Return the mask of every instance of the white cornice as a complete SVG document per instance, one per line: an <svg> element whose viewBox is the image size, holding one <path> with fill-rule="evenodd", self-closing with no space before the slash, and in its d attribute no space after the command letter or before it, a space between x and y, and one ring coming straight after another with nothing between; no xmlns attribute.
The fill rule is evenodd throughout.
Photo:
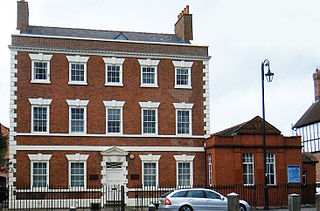
<svg viewBox="0 0 320 211"><path fill-rule="evenodd" d="M154 135L150 136L143 134L79 134L59 133L50 133L46 134L28 133L17 133L17 136L44 136L51 137L49 136L64 137L118 137L123 138L127 137L138 138L183 138L200 139L204 139L205 137L205 135L183 135L185 136L177 135Z"/></svg>
<svg viewBox="0 0 320 211"><path fill-rule="evenodd" d="M89 155L85 154L76 153L74 154L70 154L64 155L67 157L68 161L86 161L88 159Z"/></svg>
<svg viewBox="0 0 320 211"><path fill-rule="evenodd" d="M37 154L28 154L29 159L32 161L48 161L50 160L52 155L50 154L45 154L39 153Z"/></svg>
<svg viewBox="0 0 320 211"><path fill-rule="evenodd" d="M177 109L192 109L194 104L192 103L187 103L184 102L180 103L173 103L174 107Z"/></svg>
<svg viewBox="0 0 320 211"><path fill-rule="evenodd" d="M110 101L103 101L103 102L106 108L107 107L123 107L123 106L125 103L125 101L119 101L114 100Z"/></svg>
<svg viewBox="0 0 320 211"><path fill-rule="evenodd" d="M188 162L192 161L193 161L193 160L195 156L196 155L188 155L185 154L181 155L174 155L175 160L178 161L190 161Z"/></svg>
<svg viewBox="0 0 320 211"><path fill-rule="evenodd" d="M50 61L52 57L52 55L48 55L41 53L37 54L29 54L29 55L32 61L33 60L46 61Z"/></svg>
<svg viewBox="0 0 320 211"><path fill-rule="evenodd" d="M35 98L30 98L28 99L30 103L30 104L34 105L38 105L43 106L41 105L48 106L51 104L52 100L52 99Z"/></svg>
<svg viewBox="0 0 320 211"><path fill-rule="evenodd" d="M105 64L118 65L122 65L125 59L123 58L119 58L113 57L109 58L108 56L108 58L104 57L103 59L105 63Z"/></svg>
<svg viewBox="0 0 320 211"><path fill-rule="evenodd" d="M194 62L179 61L172 61L173 65L177 68L177 67L186 68L191 68L191 67L193 63Z"/></svg>
<svg viewBox="0 0 320 211"><path fill-rule="evenodd" d="M87 63L87 62L89 58L89 57L82 56L78 55L74 56L68 56L70 55L66 56L69 62L85 63Z"/></svg>
<svg viewBox="0 0 320 211"><path fill-rule="evenodd" d="M66 100L68 105L70 106L74 106L81 107L79 106L83 107L87 106L87 105L89 102L89 100L82 100L78 99L74 100L68 100L70 99Z"/></svg>
<svg viewBox="0 0 320 211"><path fill-rule="evenodd" d="M143 108L158 108L160 104L160 102L154 102L149 101L145 102L139 102L140 107Z"/></svg>
<svg viewBox="0 0 320 211"><path fill-rule="evenodd" d="M159 160L161 156L162 155L155 155L150 154L146 155L139 155L139 156L142 162L143 161L159 161Z"/></svg>
<svg viewBox="0 0 320 211"><path fill-rule="evenodd" d="M160 60L143 59L138 59L139 62L141 66L157 66Z"/></svg>
<svg viewBox="0 0 320 211"><path fill-rule="evenodd" d="M15 150L24 151L28 151L32 150L37 151L37 150L46 151L81 151L86 152L90 151L103 152L115 146L91 146L69 145L17 145ZM205 151L204 147L192 147L188 146L184 147L180 146L119 146L117 147L121 149L128 152L132 151L147 152L199 152L203 152Z"/></svg>
<svg viewBox="0 0 320 211"><path fill-rule="evenodd" d="M133 52L108 51L98 50L80 50L72 49L50 48L35 47L23 46L16 46L10 45L9 48L11 50L29 52L56 53L72 54L91 55L107 56L116 57L128 57L135 58L139 57L154 59L171 59L192 60L201 60L199 61L207 60L211 58L210 56L190 55L168 54L147 53Z"/></svg>

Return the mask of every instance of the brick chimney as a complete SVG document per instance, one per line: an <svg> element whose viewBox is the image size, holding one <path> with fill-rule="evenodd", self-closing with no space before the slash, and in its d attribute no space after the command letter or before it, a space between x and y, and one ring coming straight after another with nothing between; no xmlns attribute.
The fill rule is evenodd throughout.
<svg viewBox="0 0 320 211"><path fill-rule="evenodd" d="M320 98L320 70L318 67L315 72L316 73L313 73L314 84L315 96L315 101L318 101Z"/></svg>
<svg viewBox="0 0 320 211"><path fill-rule="evenodd" d="M189 5L186 5L186 6L178 16L178 20L175 25L175 34L182 38L185 42L190 42L190 40L193 40L192 20L192 14L189 14Z"/></svg>
<svg viewBox="0 0 320 211"><path fill-rule="evenodd" d="M29 23L29 15L28 2L23 1L25 0L21 0L17 2L17 29L20 30L20 33L26 33Z"/></svg>

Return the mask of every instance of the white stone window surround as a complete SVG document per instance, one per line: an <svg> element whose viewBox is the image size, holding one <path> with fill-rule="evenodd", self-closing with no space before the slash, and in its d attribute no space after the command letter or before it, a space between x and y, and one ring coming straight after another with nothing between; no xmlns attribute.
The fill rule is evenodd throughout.
<svg viewBox="0 0 320 211"><path fill-rule="evenodd" d="M52 101L52 99L34 98L30 98L28 99L31 105L31 133L41 133L48 134L49 132L50 113L50 105ZM34 107L43 107L47 108L47 131L40 132L36 131L34 131Z"/></svg>
<svg viewBox="0 0 320 211"><path fill-rule="evenodd" d="M66 154L65 156L67 157L68 163L68 183L69 189L79 189L79 187L71 187L71 163L84 163L84 187L82 188L86 189L87 187L87 161L89 156L88 154L84 154L77 153L73 154Z"/></svg>
<svg viewBox="0 0 320 211"><path fill-rule="evenodd" d="M154 102L148 101L146 102L139 102L139 104L141 108L141 133L144 135L158 135L158 108L160 104L160 102ZM145 110L155 110L156 125L155 126L155 133L144 133L143 130L143 111Z"/></svg>
<svg viewBox="0 0 320 211"><path fill-rule="evenodd" d="M192 103L187 103L183 102L181 103L173 103L174 106L176 110L175 114L176 114L176 131L176 135L179 136L187 136L192 135L192 109L194 104ZM181 134L178 133L178 111L189 111L189 133Z"/></svg>
<svg viewBox="0 0 320 211"><path fill-rule="evenodd" d="M52 156L51 154L45 154L40 153L36 154L28 154L28 156L30 160L31 163L30 168L30 188L34 190L38 190L36 189L43 190L44 188L45 187L33 187L33 164L36 163L46 163L47 167L46 172L47 187L46 188L49 187L49 162Z"/></svg>
<svg viewBox="0 0 320 211"><path fill-rule="evenodd" d="M89 57L77 55L75 56L66 56L69 63L69 79L68 84L75 85L87 85L87 62L89 58ZM84 65L84 80L82 81L72 81L71 78L71 68L72 64L79 64Z"/></svg>
<svg viewBox="0 0 320 211"><path fill-rule="evenodd" d="M176 161L176 181L177 187L179 183L178 182L178 163L190 163L190 186L193 186L193 161L195 157L195 155L189 155L184 154L180 155L174 155L174 157Z"/></svg>
<svg viewBox="0 0 320 211"><path fill-rule="evenodd" d="M29 54L29 56L31 60L31 83L40 83L49 84L51 83L50 78L50 61L52 57L52 55L45 54L41 53L37 54ZM35 75L34 70L35 66L34 63L36 62L42 62L47 64L47 78L45 79L35 79Z"/></svg>
<svg viewBox="0 0 320 211"><path fill-rule="evenodd" d="M155 163L156 165L156 187L159 186L159 162L161 155L155 155L149 154L147 155L139 155L140 158L142 163L142 174L141 172L142 178L142 184L144 187L144 163Z"/></svg>
<svg viewBox="0 0 320 211"><path fill-rule="evenodd" d="M175 67L175 84L174 88L181 88L188 89L192 89L192 85L191 68L193 64L193 62L179 61L172 61L172 62ZM177 69L187 69L188 71L188 84L186 85L178 85L177 82Z"/></svg>
<svg viewBox="0 0 320 211"><path fill-rule="evenodd" d="M139 62L141 67L140 70L141 74L140 72L140 87L158 87L158 67L157 67L160 60L142 59L138 59ZM149 84L143 83L143 68L145 67L149 67L154 68L155 71L154 76L154 84Z"/></svg>
<svg viewBox="0 0 320 211"><path fill-rule="evenodd" d="M103 101L104 104L106 108L106 134L123 134L123 107L125 103L125 101L119 101L114 100L110 101ZM120 109L121 120L119 121L121 121L120 128L120 133L108 133L108 109Z"/></svg>
<svg viewBox="0 0 320 211"><path fill-rule="evenodd" d="M113 57L109 58L103 58L103 59L105 63L105 86L123 86L123 63L125 60L124 58L120 58ZM114 66L119 66L119 75L120 73L119 80L121 81L117 82L108 82L107 73L107 68L109 65Z"/></svg>
<svg viewBox="0 0 320 211"><path fill-rule="evenodd" d="M87 105L89 102L89 100L82 100L78 99L74 100L68 100L70 99L66 100L68 105L69 105L69 134L86 134L87 128ZM83 108L84 110L84 131L82 132L71 132L71 108Z"/></svg>

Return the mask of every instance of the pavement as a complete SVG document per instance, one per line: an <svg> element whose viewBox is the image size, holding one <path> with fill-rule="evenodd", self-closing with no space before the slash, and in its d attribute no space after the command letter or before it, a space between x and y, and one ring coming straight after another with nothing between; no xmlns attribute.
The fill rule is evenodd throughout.
<svg viewBox="0 0 320 211"><path fill-rule="evenodd" d="M125 211L147 211L149 210L148 207L140 208L131 207L127 207L126 206ZM316 211L316 207L314 206L309 206L305 207L301 207L301 211ZM119 208L102 208L98 210L95 211L121 211L121 209ZM267 211L288 211L288 208L269 208L269 210ZM96 210L84 208L86 209L79 208L74 211L94 211ZM47 209L45 210L60 211L72 211L69 209ZM264 211L264 209L262 207L261 209L257 208L252 208L252 211ZM0 208L0 211L10 211L6 208ZM34 209L31 210L37 211L43 211L43 209ZM29 211L32 209L29 209L27 210ZM18 210L21 211L25 211L23 210Z"/></svg>

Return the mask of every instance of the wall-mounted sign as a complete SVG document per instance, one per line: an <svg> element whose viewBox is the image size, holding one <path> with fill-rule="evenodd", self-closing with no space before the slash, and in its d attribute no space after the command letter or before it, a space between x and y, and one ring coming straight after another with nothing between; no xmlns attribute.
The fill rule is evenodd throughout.
<svg viewBox="0 0 320 211"><path fill-rule="evenodd" d="M300 183L301 181L300 170L300 166L298 165L288 165L287 168L287 175L288 183Z"/></svg>

